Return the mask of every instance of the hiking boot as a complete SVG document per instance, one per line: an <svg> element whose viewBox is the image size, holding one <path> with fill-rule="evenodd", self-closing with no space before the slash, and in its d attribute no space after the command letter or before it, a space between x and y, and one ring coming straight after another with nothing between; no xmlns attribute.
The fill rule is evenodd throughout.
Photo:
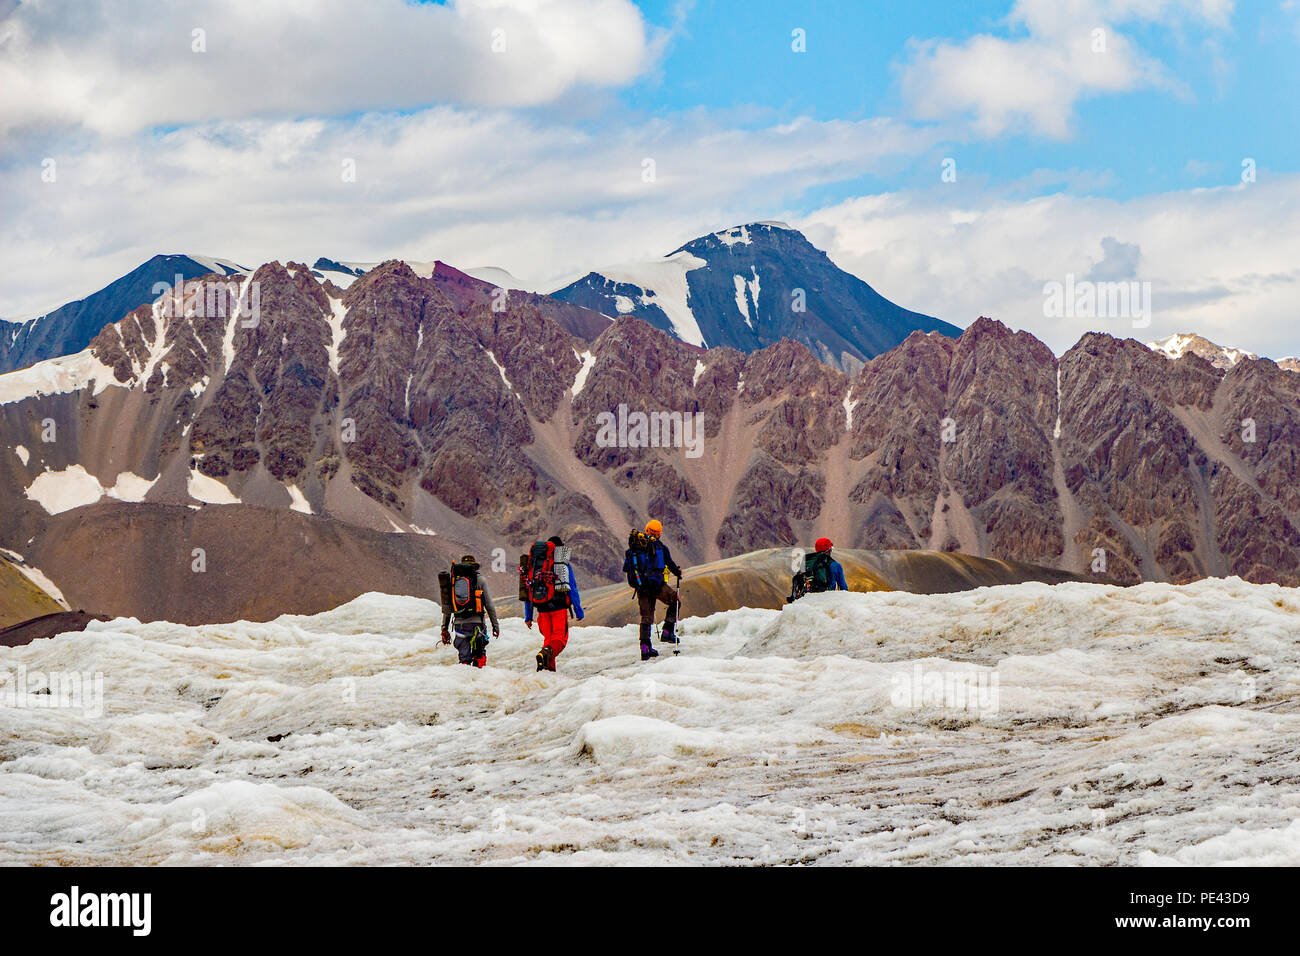
<svg viewBox="0 0 1300 956"><path fill-rule="evenodd" d="M641 659L643 662L650 659L658 657L658 653L652 646L647 643L640 644L641 655Z"/></svg>
<svg viewBox="0 0 1300 956"><path fill-rule="evenodd" d="M536 655L537 667L537 671L544 671L555 672L554 652L552 648L548 646L544 646Z"/></svg>
<svg viewBox="0 0 1300 956"><path fill-rule="evenodd" d="M675 644L679 643L679 639L675 635L673 629L665 627L661 633L660 638L660 643L666 643Z"/></svg>
<svg viewBox="0 0 1300 956"><path fill-rule="evenodd" d="M486 665L486 655L482 655L473 659L473 666L480 668L484 668Z"/></svg>

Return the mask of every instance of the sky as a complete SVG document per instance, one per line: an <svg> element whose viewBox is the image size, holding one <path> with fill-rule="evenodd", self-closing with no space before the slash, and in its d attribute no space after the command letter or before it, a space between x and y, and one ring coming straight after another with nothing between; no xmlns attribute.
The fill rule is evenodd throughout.
<svg viewBox="0 0 1300 956"><path fill-rule="evenodd" d="M47 2L0 1L0 316L22 319L93 291L157 253L187 252L242 261L440 259L463 268L495 266L547 288L606 264L663 256L698 235L750 221L782 219L897 304L965 326L982 314L1035 334L1060 354L1089 329L1148 340L1187 330L1271 357L1300 354L1300 0L1007 0L780 3L769 0L450 0L441 4L378 0ZM1061 316L1047 305L1046 287L1063 282L1149 282L1150 315L1135 317Z"/></svg>

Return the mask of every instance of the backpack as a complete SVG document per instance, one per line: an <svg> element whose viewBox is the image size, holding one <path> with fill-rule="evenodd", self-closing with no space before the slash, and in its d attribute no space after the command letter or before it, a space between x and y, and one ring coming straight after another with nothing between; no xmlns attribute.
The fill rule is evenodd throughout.
<svg viewBox="0 0 1300 956"><path fill-rule="evenodd" d="M634 529L629 534L627 548L625 552L625 566L628 586L639 590L646 585L645 579L654 562L652 557L653 543L648 535L641 531Z"/></svg>
<svg viewBox="0 0 1300 956"><path fill-rule="evenodd" d="M533 544L528 552L526 569L521 569L521 588L526 583L528 600L539 610L546 611L557 610L568 606L570 549L547 541L538 541Z"/></svg>
<svg viewBox="0 0 1300 956"><path fill-rule="evenodd" d="M483 608L482 596L483 592L478 576L477 566L458 562L452 564L449 576L451 587L450 592L452 612L456 615L472 613L482 614Z"/></svg>
<svg viewBox="0 0 1300 956"><path fill-rule="evenodd" d="M833 586L833 581L831 569L832 557L829 551L812 553L805 556L805 575L808 593L817 593L831 590Z"/></svg>
<svg viewBox="0 0 1300 956"><path fill-rule="evenodd" d="M832 558L830 552L816 552L805 555L804 569L794 574L792 580L792 592L787 602L796 600L809 593L819 593L832 589L833 583L831 568Z"/></svg>

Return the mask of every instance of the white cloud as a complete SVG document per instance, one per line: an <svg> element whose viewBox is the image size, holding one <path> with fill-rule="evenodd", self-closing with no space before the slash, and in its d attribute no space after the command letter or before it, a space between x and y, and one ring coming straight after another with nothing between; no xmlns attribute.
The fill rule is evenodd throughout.
<svg viewBox="0 0 1300 956"><path fill-rule="evenodd" d="M411 109L442 103L482 106L525 106L549 103L575 89L624 86L650 68L665 37L650 31L632 0L453 0L448 6L388 0L298 0L292 4L257 0L204 0L183 4L159 0L139 0L133 3L23 4L0 24L0 131L68 124L117 135L155 126L254 116L339 115L357 111ZM194 52L195 30L201 30L206 52Z"/></svg>
<svg viewBox="0 0 1300 956"><path fill-rule="evenodd" d="M899 68L902 93L914 115L926 121L968 115L979 133L990 136L1025 129L1058 139L1069 137L1076 104L1084 98L1148 87L1179 91L1183 88L1161 63L1146 54L1116 27L1135 21L1177 22L1188 19L1219 30L1227 27L1232 11L1232 0L1018 0L1007 19L1009 26L1025 35L1007 38L982 33L962 42L936 39L912 43L909 60Z"/></svg>
<svg viewBox="0 0 1300 956"><path fill-rule="evenodd" d="M982 313L1034 334L1059 353L1073 345L1086 330L1145 340L1193 330L1221 343L1276 357L1300 352L1296 302L1300 299L1300 175L1266 177L1253 185L1190 190L1123 200L1058 195L1027 201L983 195L960 205L938 193L869 195L830 207L794 222L839 265L866 279L882 294L900 304L966 326ZM1078 281L1112 264L1117 251L1129 250L1135 280L1152 282L1153 317L1150 328L1138 329L1127 319L1045 318L1043 284L1073 274Z"/></svg>
<svg viewBox="0 0 1300 956"><path fill-rule="evenodd" d="M204 252L246 263L327 256L354 261L440 258L460 267L500 266L523 278L538 280L579 272L607 262L661 255L703 231L757 218L780 217L807 188L860 175L931 147L939 134L881 120L815 122L808 119L751 130L727 128L702 111L642 124L592 130L504 111L468 111L442 107L409 114L371 114L356 119L228 122L186 127L166 134L104 140L85 152L59 156L57 182L41 183L38 161L0 169L0 202L12 227L0 234L0 260L7 264L0 315L27 315L88 293L158 252ZM343 182L342 161L355 160L356 182ZM644 160L654 160L654 182L643 180Z"/></svg>

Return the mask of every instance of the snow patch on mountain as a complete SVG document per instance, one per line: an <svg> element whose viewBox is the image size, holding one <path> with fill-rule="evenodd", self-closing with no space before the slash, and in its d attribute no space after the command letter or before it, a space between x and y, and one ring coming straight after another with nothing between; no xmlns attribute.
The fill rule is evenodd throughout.
<svg viewBox="0 0 1300 956"><path fill-rule="evenodd" d="M751 245L751 239L747 226L742 225L726 230L714 234L715 238L728 247L739 244L744 245Z"/></svg>
<svg viewBox="0 0 1300 956"><path fill-rule="evenodd" d="M340 299L329 298L331 311L327 319L331 334L330 342L327 348L330 369L337 376L339 372L339 349L346 336L344 325L346 314L346 308Z"/></svg>
<svg viewBox="0 0 1300 956"><path fill-rule="evenodd" d="M1221 346L1196 334L1180 334L1176 333L1160 340L1146 343L1147 347L1163 354L1171 360L1176 360L1189 352L1199 356L1218 368L1230 369L1243 359L1257 359L1257 354L1240 349Z"/></svg>
<svg viewBox="0 0 1300 956"><path fill-rule="evenodd" d="M668 318L678 339L703 348L706 342L689 304L688 272L707 266L707 261L685 251L680 251L661 259L645 262L620 265L601 270L598 274L613 282L630 284L643 290L640 300L643 305L654 305L660 308Z"/></svg>
<svg viewBox="0 0 1300 956"><path fill-rule="evenodd" d="M224 372L228 372L235 358L234 338L239 324L244 318L242 309L252 280L253 273L249 273L240 284L237 303L231 311L223 337L223 350Z"/></svg>
<svg viewBox="0 0 1300 956"><path fill-rule="evenodd" d="M129 472L118 473L114 485L106 488L79 463L59 471L45 470L25 490L25 497L39 504L48 513L53 515L96 503L105 496L128 502L141 502L158 479L148 480Z"/></svg>
<svg viewBox="0 0 1300 956"><path fill-rule="evenodd" d="M185 253L184 255L212 273L220 275L228 275L234 273L242 273L247 271L244 267L233 261L223 258Z"/></svg>
<svg viewBox="0 0 1300 956"><path fill-rule="evenodd" d="M1056 373L1056 390L1057 412L1053 435L1053 439L1060 439L1062 431L1061 408L1062 387L1061 384L1061 370L1058 362Z"/></svg>
<svg viewBox="0 0 1300 956"><path fill-rule="evenodd" d="M472 277L488 283L497 288L535 293L547 291L550 283L521 278L503 268L491 266L459 270Z"/></svg>
<svg viewBox="0 0 1300 956"><path fill-rule="evenodd" d="M581 365L576 375L570 391L574 399L584 388L588 377L596 361L595 354L588 350L578 354L577 349L573 350L575 357L579 359Z"/></svg>
<svg viewBox="0 0 1300 956"><path fill-rule="evenodd" d="M89 348L76 354L43 361L24 369L0 375L0 405L10 404L41 396L67 393L88 389L93 397L98 395L111 385L117 385L113 371L102 363Z"/></svg>
<svg viewBox="0 0 1300 956"><path fill-rule="evenodd" d="M738 274L733 277L734 281L735 299L737 306L743 317L746 325L752 327L746 295L746 283L744 277Z"/></svg>
<svg viewBox="0 0 1300 956"><path fill-rule="evenodd" d="M187 489L190 496L206 504L225 505L242 503L240 499L232 493L226 485L214 478L195 470L190 470L187 482Z"/></svg>
<svg viewBox="0 0 1300 956"><path fill-rule="evenodd" d="M851 385L842 403L846 413L846 431L852 431L853 412L859 402L852 400L852 387Z"/></svg>
<svg viewBox="0 0 1300 956"><path fill-rule="evenodd" d="M28 464L30 456L28 449L21 444L14 446L14 452L24 466Z"/></svg>
<svg viewBox="0 0 1300 956"><path fill-rule="evenodd" d="M505 385L512 393L516 394L507 376L505 368L496 358L492 350L487 350L487 355L493 364L497 369L502 380Z"/></svg>
<svg viewBox="0 0 1300 956"><path fill-rule="evenodd" d="M290 484L286 486L291 498L290 509L305 514L310 515L314 514L313 510L302 491L296 485Z"/></svg>
<svg viewBox="0 0 1300 956"><path fill-rule="evenodd" d="M693 375L692 386L698 385L699 380L706 370L705 363L701 360L697 360L695 366Z"/></svg>

